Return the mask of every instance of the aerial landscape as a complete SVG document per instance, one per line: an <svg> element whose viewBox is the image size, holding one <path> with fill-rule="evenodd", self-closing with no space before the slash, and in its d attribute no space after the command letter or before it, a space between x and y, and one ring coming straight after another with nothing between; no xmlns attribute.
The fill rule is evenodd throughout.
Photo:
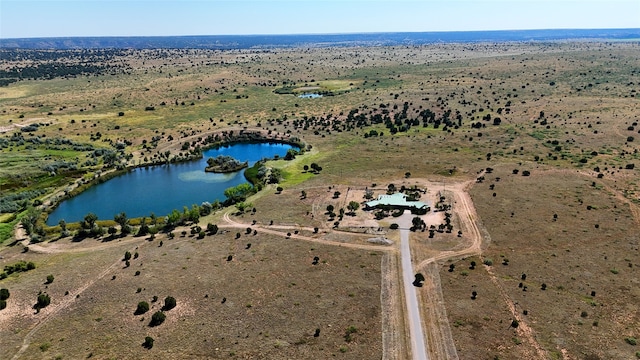
<svg viewBox="0 0 640 360"><path fill-rule="evenodd" d="M587 1L571 18L577 2L522 2L519 14L509 18L499 10L507 1L484 2L460 11L461 26L442 19L466 2L368 1L242 2L166 1L152 10L146 1L110 2L95 0L81 10L74 1L7 1L2 3L0 34L0 359L603 359L640 359L640 45L639 3ZM35 5L33 26L20 28L16 15ZM122 27L89 17L122 14ZM202 25L208 10L220 15L217 24ZM290 19L292 12L316 15L312 21ZM239 25L235 20L249 4L254 8ZM335 13L331 27L317 19ZM402 7L404 22L388 11ZM427 13L434 19L430 26L418 20ZM364 21L349 20L356 7ZM552 19L533 16L556 10ZM375 25L387 17L392 20L388 26Z"/></svg>

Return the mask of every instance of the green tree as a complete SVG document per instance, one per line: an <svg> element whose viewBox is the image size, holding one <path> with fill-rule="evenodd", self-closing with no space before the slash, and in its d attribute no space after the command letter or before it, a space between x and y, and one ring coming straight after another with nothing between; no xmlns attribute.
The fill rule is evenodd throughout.
<svg viewBox="0 0 640 360"><path fill-rule="evenodd" d="M8 289L4 288L1 288L0 291L0 300L6 300L10 297L10 293Z"/></svg>
<svg viewBox="0 0 640 360"><path fill-rule="evenodd" d="M347 207L351 214L355 214L355 211L359 208L360 204L356 201L350 201Z"/></svg>
<svg viewBox="0 0 640 360"><path fill-rule="evenodd" d="M123 229L124 227L128 225L128 221L129 221L125 212L120 212L120 213L115 215L114 217L114 221Z"/></svg>
<svg viewBox="0 0 640 360"><path fill-rule="evenodd" d="M88 229L90 230L94 228L98 219L97 215L91 212L86 215L85 216L81 225L83 228Z"/></svg>
<svg viewBox="0 0 640 360"><path fill-rule="evenodd" d="M161 324L165 321L166 317L166 315L161 311L156 311L152 316L152 318L149 324L149 326L153 327L157 326Z"/></svg>
<svg viewBox="0 0 640 360"><path fill-rule="evenodd" d="M67 229L66 228L66 221L63 219L61 219L58 224L62 230L60 231L64 233Z"/></svg>
<svg viewBox="0 0 640 360"><path fill-rule="evenodd" d="M51 300L49 295L45 293L40 293L37 298L37 301L34 307L38 312L43 308L47 307L50 303Z"/></svg>
<svg viewBox="0 0 640 360"><path fill-rule="evenodd" d="M216 234L218 231L218 226L215 224L208 223L206 228L208 233L212 234Z"/></svg>
<svg viewBox="0 0 640 360"><path fill-rule="evenodd" d="M53 283L54 279L54 275L51 274L46 277L46 284L50 284Z"/></svg>
<svg viewBox="0 0 640 360"><path fill-rule="evenodd" d="M245 201L248 196L253 193L253 188L249 183L244 183L236 186L228 188L224 191L224 195L228 198L231 203L236 203L240 202Z"/></svg>
<svg viewBox="0 0 640 360"><path fill-rule="evenodd" d="M136 235L137 236L144 236L148 234L150 229L147 223L146 218L147 217L144 217L141 219L140 226Z"/></svg>
<svg viewBox="0 0 640 360"><path fill-rule="evenodd" d="M170 230L171 229L175 228L181 221L181 214L175 208L166 218L166 228L167 226Z"/></svg>
<svg viewBox="0 0 640 360"><path fill-rule="evenodd" d="M134 313L134 315L140 315L145 313L148 312L150 308L149 303L146 302L146 301L143 301L139 302L136 309Z"/></svg>
<svg viewBox="0 0 640 360"><path fill-rule="evenodd" d="M117 232L117 229L113 226L109 226L108 231L107 231L110 236L114 236Z"/></svg>
<svg viewBox="0 0 640 360"><path fill-rule="evenodd" d="M250 208L253 206L251 203L241 202L240 202L235 205L238 211L238 212L243 213L249 208Z"/></svg>
<svg viewBox="0 0 640 360"><path fill-rule="evenodd" d="M146 335L144 343L143 342L142 346L147 349L151 349L152 348L154 344L154 339L151 337Z"/></svg>
<svg viewBox="0 0 640 360"><path fill-rule="evenodd" d="M198 205L194 204L193 204L191 209L189 210L188 215L188 220L194 223L196 223L199 221L200 215L200 209Z"/></svg>
<svg viewBox="0 0 640 360"><path fill-rule="evenodd" d="M175 298L171 296L167 296L164 301L164 305L162 309L164 311L168 311L176 307L177 303Z"/></svg>

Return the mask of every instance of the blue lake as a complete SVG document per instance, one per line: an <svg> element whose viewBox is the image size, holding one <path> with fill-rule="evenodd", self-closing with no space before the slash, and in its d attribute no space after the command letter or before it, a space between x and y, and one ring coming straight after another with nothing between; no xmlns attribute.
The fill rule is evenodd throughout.
<svg viewBox="0 0 640 360"><path fill-rule="evenodd" d="M93 186L75 197L63 201L48 217L47 224L53 226L63 219L68 223L82 220L89 212L95 213L99 220L113 219L115 214L125 212L130 217L150 216L151 211L158 216L166 215L174 209L182 210L183 206L199 205L205 201L225 200L224 189L247 182L243 174L244 170L234 173L218 174L205 172L206 159L220 155L229 155L242 162L248 161L250 167L263 158L272 158L276 155L283 157L292 146L287 144L265 143L241 143L204 151L202 159L183 163L163 165L144 168L138 168L100 184Z"/></svg>

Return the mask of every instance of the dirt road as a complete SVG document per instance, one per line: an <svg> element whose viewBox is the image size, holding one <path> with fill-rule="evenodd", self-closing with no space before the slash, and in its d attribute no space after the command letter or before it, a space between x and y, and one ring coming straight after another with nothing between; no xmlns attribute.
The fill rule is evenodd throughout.
<svg viewBox="0 0 640 360"><path fill-rule="evenodd" d="M411 214L406 214L401 217L400 221L402 222L400 231L401 245L401 259L403 274L403 279L408 323L410 331L411 345L411 352L413 360L429 360L423 330L418 299L414 285L412 283L414 280L414 273L411 261L411 253L409 243L409 230L406 223L411 224Z"/></svg>

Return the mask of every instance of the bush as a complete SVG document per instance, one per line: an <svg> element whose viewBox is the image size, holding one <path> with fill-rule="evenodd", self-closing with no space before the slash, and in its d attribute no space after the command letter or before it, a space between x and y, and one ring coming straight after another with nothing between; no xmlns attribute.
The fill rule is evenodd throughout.
<svg viewBox="0 0 640 360"><path fill-rule="evenodd" d="M164 311L168 311L176 307L177 303L175 298L171 296L169 296L165 298L165 303L162 309Z"/></svg>
<svg viewBox="0 0 640 360"><path fill-rule="evenodd" d="M54 279L54 276L50 274L46 278L46 284L49 284L53 283Z"/></svg>
<svg viewBox="0 0 640 360"><path fill-rule="evenodd" d="M4 288L0 289L0 300L6 300L10 297L10 293L8 289Z"/></svg>
<svg viewBox="0 0 640 360"><path fill-rule="evenodd" d="M484 260L483 263L484 264L488 266L492 266L493 264L493 263L492 259L488 258Z"/></svg>
<svg viewBox="0 0 640 360"><path fill-rule="evenodd" d="M147 349L151 349L152 348L154 343L154 339L151 337L146 335L144 343L143 342L142 346Z"/></svg>
<svg viewBox="0 0 640 360"><path fill-rule="evenodd" d="M152 316L151 323L150 321L149 326L153 327L158 326L164 322L166 318L166 315L161 311L156 311Z"/></svg>
<svg viewBox="0 0 640 360"><path fill-rule="evenodd" d="M149 311L150 307L148 303L146 301L142 301L138 303L136 311L135 310L134 315L140 315L145 313Z"/></svg>
<svg viewBox="0 0 640 360"><path fill-rule="evenodd" d="M2 310L6 308L7 304L6 305L6 300L0 300L0 310Z"/></svg>
<svg viewBox="0 0 640 360"><path fill-rule="evenodd" d="M51 300L49 295L45 293L42 293L38 295L36 304L33 307L39 311L39 310L49 305Z"/></svg>
<svg viewBox="0 0 640 360"><path fill-rule="evenodd" d="M396 223L394 223L390 225L390 229L394 230L399 228L399 225Z"/></svg>
<svg viewBox="0 0 640 360"><path fill-rule="evenodd" d="M634 345L633 346L637 345L637 339L633 337L627 337L626 339L625 337L625 342L630 345Z"/></svg>

